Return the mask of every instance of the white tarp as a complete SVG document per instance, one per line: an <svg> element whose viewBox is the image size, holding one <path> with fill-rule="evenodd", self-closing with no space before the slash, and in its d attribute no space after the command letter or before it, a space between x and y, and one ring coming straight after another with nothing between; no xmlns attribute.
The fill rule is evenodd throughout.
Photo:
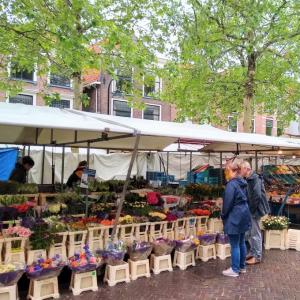
<svg viewBox="0 0 300 300"><path fill-rule="evenodd" d="M133 135L137 130L142 135L139 146L139 150L161 150L180 139L192 139L204 143L213 143L205 149L214 150L222 150L235 151L238 144L251 150L272 149L277 146L283 149L288 149L293 148L300 149L300 140L279 138L255 134L235 133L229 132L206 125L200 125L188 123L182 123L155 121L96 114L73 110L18 104L0 103L0 143L13 144L31 144L50 145L52 140L58 144L65 143L69 143L75 140L80 141L101 138L103 132L107 133L109 137L116 137L122 135ZM91 144L91 147L107 149L116 149L133 150L135 137L131 137L98 142ZM77 143L77 146L86 147L86 143L82 144Z"/></svg>

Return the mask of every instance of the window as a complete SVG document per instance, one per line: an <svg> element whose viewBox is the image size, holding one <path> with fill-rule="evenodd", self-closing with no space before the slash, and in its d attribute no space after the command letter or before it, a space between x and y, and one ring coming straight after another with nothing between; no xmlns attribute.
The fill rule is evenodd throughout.
<svg viewBox="0 0 300 300"><path fill-rule="evenodd" d="M272 136L273 128L273 119L266 119L266 135L271 136Z"/></svg>
<svg viewBox="0 0 300 300"><path fill-rule="evenodd" d="M131 107L129 106L127 101L115 100L113 100L113 115L117 116L126 117L131 117Z"/></svg>
<svg viewBox="0 0 300 300"><path fill-rule="evenodd" d="M155 97L155 94L159 94L161 89L161 82L159 78L154 76L149 76L146 78L147 82L147 83L144 84L144 97Z"/></svg>
<svg viewBox="0 0 300 300"><path fill-rule="evenodd" d="M33 97L32 95L18 94L18 95L11 97L9 97L9 103L19 103L29 105L33 105Z"/></svg>
<svg viewBox="0 0 300 300"><path fill-rule="evenodd" d="M71 82L69 78L62 75L54 74L50 74L50 85L62 87L67 87L68 89L71 85Z"/></svg>
<svg viewBox="0 0 300 300"><path fill-rule="evenodd" d="M61 99L63 100L56 100L52 101L50 105L49 105L50 107L63 108L70 108L70 100L65 100Z"/></svg>
<svg viewBox="0 0 300 300"><path fill-rule="evenodd" d="M22 70L18 68L17 64L12 63L11 68L11 73L10 77L14 79L22 80L27 81L34 81L34 71L26 70Z"/></svg>
<svg viewBox="0 0 300 300"><path fill-rule="evenodd" d="M232 132L236 132L238 131L237 116L229 116L228 119L228 131Z"/></svg>
<svg viewBox="0 0 300 300"><path fill-rule="evenodd" d="M159 121L160 119L160 106L154 105L147 105L143 113L143 118L149 120L155 120Z"/></svg>
<svg viewBox="0 0 300 300"><path fill-rule="evenodd" d="M118 71L117 74L118 77L116 81L115 80L115 84L113 92L115 94L132 94L133 84L132 74L132 70L121 70L123 71Z"/></svg>

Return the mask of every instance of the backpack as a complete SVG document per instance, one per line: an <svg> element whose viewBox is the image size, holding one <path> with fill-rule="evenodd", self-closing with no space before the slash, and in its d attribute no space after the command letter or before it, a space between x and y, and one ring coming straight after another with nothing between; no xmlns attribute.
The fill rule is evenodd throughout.
<svg viewBox="0 0 300 300"><path fill-rule="evenodd" d="M261 186L261 198L258 207L258 212L261 217L267 215L271 213L271 212L267 196L264 184L264 179L262 175L259 175L259 178Z"/></svg>

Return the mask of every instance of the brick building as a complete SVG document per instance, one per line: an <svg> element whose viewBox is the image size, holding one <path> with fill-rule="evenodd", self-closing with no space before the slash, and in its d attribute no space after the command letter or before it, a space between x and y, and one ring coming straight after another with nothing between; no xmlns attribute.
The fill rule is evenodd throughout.
<svg viewBox="0 0 300 300"><path fill-rule="evenodd" d="M54 93L58 93L60 95L61 101L53 101L51 105L52 107L73 108L73 100L74 94L72 89L72 85L70 79L64 77L59 75L53 74L49 74L49 76L38 76L37 71L22 71L10 69L9 74L11 80L20 81L22 82L22 92L17 95L13 96L4 91L0 92L0 101L5 101L9 103L21 103L29 105L45 105L45 101L41 93L46 92L50 94Z"/></svg>
<svg viewBox="0 0 300 300"><path fill-rule="evenodd" d="M132 83L132 76L120 73L117 80L113 80L108 74L103 74L99 71L92 70L86 73L84 77L84 92L90 97L90 105L82 109L93 113L109 114L125 117L142 118L152 120L173 121L176 117L176 106L160 101L157 96L163 88L163 83L161 79L155 77L152 85L145 86L141 87L143 96L141 100L145 105L143 110L133 108L128 105L128 98L122 87ZM49 76L38 76L37 72L17 71L12 69L9 73L11 80L22 81L23 87L22 92L15 96L10 96L8 93L0 91L0 101L5 101L11 103L21 103L29 105L46 105L44 100L42 94L46 90L48 94L57 93L60 95L61 100L52 102L51 106L56 107L69 108L73 108L73 102L74 94L72 88L72 83L68 78L55 74L49 74ZM277 136L277 123L276 118L263 115L257 115L253 120L254 133ZM243 132L243 126L242 121L237 119L235 115L228 116L228 127L223 129L236 132ZM290 134L299 135L299 126L298 122L293 122L290 127L286 129L285 133Z"/></svg>

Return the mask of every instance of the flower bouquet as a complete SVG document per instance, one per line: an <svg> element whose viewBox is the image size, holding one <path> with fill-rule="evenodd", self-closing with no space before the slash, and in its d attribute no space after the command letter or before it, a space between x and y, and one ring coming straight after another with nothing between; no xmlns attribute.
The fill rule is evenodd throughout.
<svg viewBox="0 0 300 300"><path fill-rule="evenodd" d="M123 264L124 257L126 253L126 247L122 241L118 241L118 242L108 244L105 250L98 250L97 253L102 258L104 262L110 265L118 265Z"/></svg>
<svg viewBox="0 0 300 300"><path fill-rule="evenodd" d="M59 255L57 255L51 259L45 259L41 258L32 264L26 267L26 274L29 279L40 280L42 280L58 276L65 265L65 264L61 259Z"/></svg>
<svg viewBox="0 0 300 300"><path fill-rule="evenodd" d="M265 230L282 230L288 228L289 223L289 219L287 217L281 216L269 216L263 220L262 221L263 226Z"/></svg>
<svg viewBox="0 0 300 300"><path fill-rule="evenodd" d="M83 252L79 254L75 254L75 255L69 258L69 267L73 272L78 273L83 273L96 270L99 266L101 262L101 258L100 257L96 257L92 254L87 245L86 245Z"/></svg>
<svg viewBox="0 0 300 300"><path fill-rule="evenodd" d="M229 243L229 239L228 235L227 235L223 233L218 233L216 239L216 243L221 244L227 244Z"/></svg>
<svg viewBox="0 0 300 300"><path fill-rule="evenodd" d="M151 212L149 213L150 221L153 222L158 222L162 221L166 219L166 215L164 213L158 212Z"/></svg>
<svg viewBox="0 0 300 300"><path fill-rule="evenodd" d="M171 254L171 253L176 245L176 242L168 239L162 238L158 238L160 239L157 239L152 243L155 256L161 256Z"/></svg>
<svg viewBox="0 0 300 300"><path fill-rule="evenodd" d="M180 240L176 240L176 244L175 249L180 252L188 252L194 250L199 244L199 240L191 236L191 237Z"/></svg>
<svg viewBox="0 0 300 300"><path fill-rule="evenodd" d="M149 256L150 255L152 250L152 246L151 243L147 242L135 242L130 246L128 248L128 253L132 261L146 260Z"/></svg>
<svg viewBox="0 0 300 300"><path fill-rule="evenodd" d="M13 285L17 284L17 283L23 274L25 270L25 266L23 264L17 263L12 263L8 264L0 264L0 287L4 287Z"/></svg>
<svg viewBox="0 0 300 300"><path fill-rule="evenodd" d="M7 237L20 237L29 238L32 233L30 229L20 226L15 226L4 230L4 236Z"/></svg>
<svg viewBox="0 0 300 300"><path fill-rule="evenodd" d="M217 235L215 234L203 234L198 237L201 245L205 246L214 244L216 243L216 239Z"/></svg>

